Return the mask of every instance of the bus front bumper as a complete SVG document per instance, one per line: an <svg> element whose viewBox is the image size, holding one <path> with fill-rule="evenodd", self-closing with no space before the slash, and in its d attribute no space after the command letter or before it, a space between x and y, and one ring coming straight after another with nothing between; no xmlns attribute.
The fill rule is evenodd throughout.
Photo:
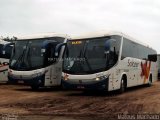
<svg viewBox="0 0 160 120"><path fill-rule="evenodd" d="M25 79L27 78L23 79L25 78L17 78L12 76L8 76L8 79L9 83L14 84L20 84L29 85L33 85L44 86L45 75L40 75L42 76L33 77L35 78L31 78Z"/></svg>
<svg viewBox="0 0 160 120"><path fill-rule="evenodd" d="M62 84L63 88L67 89L76 90L76 89L79 90L77 89L81 90L85 89L83 90L108 90L108 82L109 78L108 78L98 81L85 82L83 83L84 82L80 83L76 83L72 81L74 80L70 81L72 80L63 80L62 78Z"/></svg>

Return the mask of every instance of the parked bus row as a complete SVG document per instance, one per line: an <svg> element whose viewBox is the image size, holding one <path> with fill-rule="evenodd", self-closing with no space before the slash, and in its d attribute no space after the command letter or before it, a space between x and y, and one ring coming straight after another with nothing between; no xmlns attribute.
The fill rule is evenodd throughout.
<svg viewBox="0 0 160 120"><path fill-rule="evenodd" d="M10 83L23 83L28 85L32 87L32 89L37 89L40 87L62 86L67 89L80 89L84 90L89 89L94 89L111 91L116 90L125 91L126 88L145 84L149 86L157 79L157 54L155 50L121 33L113 32L109 32L105 33L99 33L76 37L70 37L66 35L53 34L36 36L20 37L13 43L9 43L5 45L1 51L4 56L7 54L6 49L8 47L13 46L12 52L9 64L8 79Z"/></svg>

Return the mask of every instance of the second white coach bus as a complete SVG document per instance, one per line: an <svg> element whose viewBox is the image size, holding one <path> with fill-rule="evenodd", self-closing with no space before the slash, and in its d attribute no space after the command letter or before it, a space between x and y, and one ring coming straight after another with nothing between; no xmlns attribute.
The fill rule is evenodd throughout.
<svg viewBox="0 0 160 120"><path fill-rule="evenodd" d="M73 38L67 42L63 65L63 71L62 84L64 88L73 89L95 89L111 91L116 90L120 90L122 93L126 88L139 85L146 84L151 85L154 80L157 80L157 65L156 61L157 59L156 55L156 51L149 47L121 33L112 32L104 34L103 33L85 36L82 36Z"/></svg>
<svg viewBox="0 0 160 120"><path fill-rule="evenodd" d="M0 82L7 82L8 80L8 71L9 61L11 54L12 50L12 46L9 46L5 48L6 53L7 54L3 55L3 49L4 45L8 44L10 42L5 41L0 39Z"/></svg>
<svg viewBox="0 0 160 120"><path fill-rule="evenodd" d="M40 87L46 87L57 86L61 85L62 65L62 61L61 59L63 55L64 48L68 38L67 35L55 34L40 34L42 35L38 35L23 37L19 37L15 42L12 53L9 65L8 78L10 83L17 83L26 84L32 87L32 89L37 89Z"/></svg>

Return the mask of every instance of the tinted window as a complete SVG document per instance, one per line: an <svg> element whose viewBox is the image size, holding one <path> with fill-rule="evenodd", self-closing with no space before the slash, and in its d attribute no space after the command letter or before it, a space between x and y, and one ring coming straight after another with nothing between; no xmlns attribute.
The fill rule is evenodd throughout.
<svg viewBox="0 0 160 120"><path fill-rule="evenodd" d="M126 57L131 57L141 59L146 60L148 59L148 55L155 54L156 54L156 51L152 50L152 49L142 45L136 43L129 40L125 38L124 38L123 42L122 55L122 59L124 59Z"/></svg>
<svg viewBox="0 0 160 120"><path fill-rule="evenodd" d="M2 51L3 45L0 44L0 59L2 56Z"/></svg>
<svg viewBox="0 0 160 120"><path fill-rule="evenodd" d="M56 43L64 42L64 38L58 37L52 37L48 38L43 38L35 39L17 40L15 43L15 45L12 56L10 60L10 68L16 70L22 70L22 71L38 69L44 67L45 67L50 64L51 64L49 60L48 62L48 58L52 58L54 54L53 55L54 50L50 50L50 49L54 49L56 47L52 46L48 47L48 43L49 44L55 41L56 41ZM51 61L52 63L54 62L52 61Z"/></svg>
<svg viewBox="0 0 160 120"><path fill-rule="evenodd" d="M58 57L56 56L55 55L55 47L58 46L56 45L60 43L58 42L53 42L55 43L50 43L47 45L46 52L45 57L46 55L45 60L45 66L48 66L56 62L58 59L59 55ZM60 54L60 49L59 52Z"/></svg>
<svg viewBox="0 0 160 120"><path fill-rule="evenodd" d="M10 59L12 51L12 46L7 46L4 51L5 51L5 54L2 54L3 50L3 45L0 45L0 56L1 58L5 58Z"/></svg>
<svg viewBox="0 0 160 120"><path fill-rule="evenodd" d="M8 59L10 59L12 51L12 46L7 46L5 49L5 53L4 57Z"/></svg>

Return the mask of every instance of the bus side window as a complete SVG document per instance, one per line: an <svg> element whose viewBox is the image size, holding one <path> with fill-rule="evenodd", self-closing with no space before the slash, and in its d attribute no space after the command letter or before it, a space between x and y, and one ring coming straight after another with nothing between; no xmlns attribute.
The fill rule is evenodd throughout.
<svg viewBox="0 0 160 120"><path fill-rule="evenodd" d="M48 58L44 61L46 61L46 65L50 65L52 63L53 59L51 57L51 44L49 44L46 51L46 58Z"/></svg>
<svg viewBox="0 0 160 120"><path fill-rule="evenodd" d="M2 51L3 45L0 44L0 55L1 59L3 56Z"/></svg>

